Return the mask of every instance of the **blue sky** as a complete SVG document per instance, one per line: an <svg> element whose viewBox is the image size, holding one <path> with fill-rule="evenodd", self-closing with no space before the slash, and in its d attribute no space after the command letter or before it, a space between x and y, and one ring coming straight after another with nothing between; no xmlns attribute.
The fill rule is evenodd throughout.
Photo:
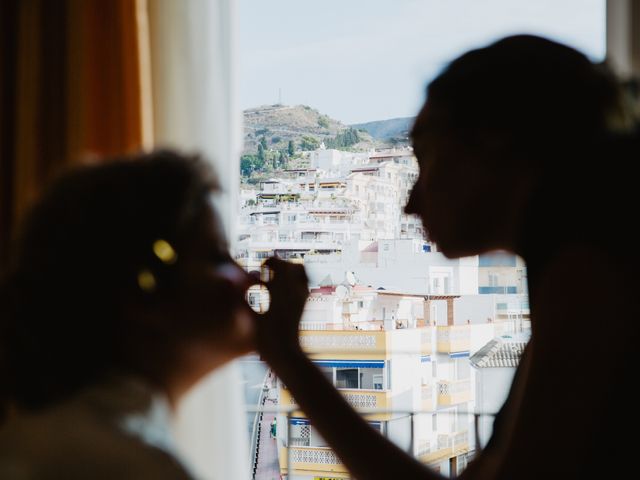
<svg viewBox="0 0 640 480"><path fill-rule="evenodd" d="M306 104L347 124L415 115L424 99L425 86L449 61L470 48L481 46L506 35L517 33L533 33L549 37L574 46L596 60L604 58L605 40L605 0L239 0L240 99L242 108L276 103L281 88L283 104Z"/></svg>

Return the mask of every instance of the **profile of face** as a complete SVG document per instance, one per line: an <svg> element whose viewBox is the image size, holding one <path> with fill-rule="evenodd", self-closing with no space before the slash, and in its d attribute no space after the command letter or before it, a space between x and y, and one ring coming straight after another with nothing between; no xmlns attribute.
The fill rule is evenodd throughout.
<svg viewBox="0 0 640 480"><path fill-rule="evenodd" d="M427 101L418 116L413 131L413 147L419 166L419 175L404 211L419 216L429 237L447 257L452 258L474 255L494 249L510 248L518 210L521 206L516 189L519 181L513 170L504 167L505 163L497 160L508 155L504 138L494 132L483 132L480 125L476 132L465 132L464 136L450 126Z"/></svg>

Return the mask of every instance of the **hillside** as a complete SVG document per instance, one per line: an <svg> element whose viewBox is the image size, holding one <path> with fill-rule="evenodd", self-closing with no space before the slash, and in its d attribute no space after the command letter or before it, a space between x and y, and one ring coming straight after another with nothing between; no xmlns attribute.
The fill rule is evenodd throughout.
<svg viewBox="0 0 640 480"><path fill-rule="evenodd" d="M390 141L392 139L396 139L396 141L407 141L409 132L415 120L415 117L406 117L404 118L397 118L351 125L352 128L365 130L375 139L386 142Z"/></svg>
<svg viewBox="0 0 640 480"><path fill-rule="evenodd" d="M309 106L300 105L294 106L272 105L248 109L244 111L244 154L255 154L262 137L265 137L267 149L282 151L288 149L289 141L293 141L295 150L311 149L315 141L328 143L339 134L348 131L350 127L317 111ZM366 133L362 132L358 137L359 142L348 147L357 150L364 150L375 147L378 143ZM304 137L316 139L304 142Z"/></svg>

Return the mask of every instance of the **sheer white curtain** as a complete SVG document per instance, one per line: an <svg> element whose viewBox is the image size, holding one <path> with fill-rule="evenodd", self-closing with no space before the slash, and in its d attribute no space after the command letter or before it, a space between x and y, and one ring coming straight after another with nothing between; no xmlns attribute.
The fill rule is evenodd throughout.
<svg viewBox="0 0 640 480"><path fill-rule="evenodd" d="M152 109L154 146L165 146L203 153L213 164L220 177L224 192L217 202L230 239L235 239L234 224L239 186L239 161L241 130L235 87L235 39L236 31L235 0L147 0L151 73ZM185 456L195 468L197 474L206 479L245 480L249 477L248 444L241 379L238 366L233 364L213 374L190 394L178 415L177 437Z"/></svg>
<svg viewBox="0 0 640 480"><path fill-rule="evenodd" d="M640 0L607 0L606 20L607 36L607 60L615 69L617 74L624 79L633 78L640 78Z"/></svg>

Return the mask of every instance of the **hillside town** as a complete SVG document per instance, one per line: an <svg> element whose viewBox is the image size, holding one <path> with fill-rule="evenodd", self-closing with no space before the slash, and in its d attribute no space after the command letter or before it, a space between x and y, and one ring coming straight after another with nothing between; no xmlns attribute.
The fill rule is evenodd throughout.
<svg viewBox="0 0 640 480"><path fill-rule="evenodd" d="M301 345L352 406L364 411L371 426L438 471L453 476L462 470L477 448L486 442L491 432L492 419L504 398L530 331L525 264L514 255L503 253L448 260L425 235L420 220L402 211L419 171L411 147L354 152L327 148L323 143L317 149L301 153L297 167L276 170L256 184L242 184L237 259L247 271L260 271L263 260L274 255L305 266L309 279L309 296L300 327ZM281 382L271 379L263 403L275 409L262 417L262 436L269 430L272 438L254 440L268 443L253 456L255 478L260 478L265 465L277 466L280 475L289 479L349 478L348 472L302 412L295 409L295 400ZM268 308L268 293L256 287L247 294L250 305L258 311Z"/></svg>

